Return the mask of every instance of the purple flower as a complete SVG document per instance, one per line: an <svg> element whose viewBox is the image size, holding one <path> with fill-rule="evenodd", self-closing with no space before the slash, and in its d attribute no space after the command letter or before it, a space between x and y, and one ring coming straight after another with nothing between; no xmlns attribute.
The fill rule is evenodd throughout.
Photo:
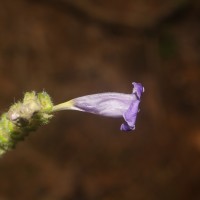
<svg viewBox="0 0 200 200"><path fill-rule="evenodd" d="M133 89L132 94L128 94L111 92L95 94L79 97L71 100L67 102L54 107L54 111L61 110L70 110L68 109L92 113L104 116L113 117L117 118L118 117L123 117L125 121L121 126L120 129L124 131L128 131L133 130L135 129L135 125L137 114L139 110L139 105L141 96L144 91L144 90L143 86L139 83L137 83L133 82Z"/></svg>

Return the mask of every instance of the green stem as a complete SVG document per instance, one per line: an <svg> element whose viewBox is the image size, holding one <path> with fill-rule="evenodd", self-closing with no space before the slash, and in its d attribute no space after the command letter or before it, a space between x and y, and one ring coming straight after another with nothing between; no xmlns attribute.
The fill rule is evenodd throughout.
<svg viewBox="0 0 200 200"><path fill-rule="evenodd" d="M55 112L65 110L69 110L73 109L73 100L71 100L66 102L53 106L52 112Z"/></svg>

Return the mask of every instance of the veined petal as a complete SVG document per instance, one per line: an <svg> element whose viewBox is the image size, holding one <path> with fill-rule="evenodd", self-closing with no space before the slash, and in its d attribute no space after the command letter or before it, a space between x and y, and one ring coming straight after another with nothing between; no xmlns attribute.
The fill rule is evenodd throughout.
<svg viewBox="0 0 200 200"><path fill-rule="evenodd" d="M138 109L140 101L138 100L136 101L131 103L130 107L128 109L123 115L125 121L126 122L122 124L120 129L126 131L134 130L135 128L135 124L138 111Z"/></svg>
<svg viewBox="0 0 200 200"><path fill-rule="evenodd" d="M115 117L122 117L125 111L128 110L129 106L131 102L137 99L135 95L119 93L115 93L110 92L106 93L102 93L90 95L85 96L73 99L74 103L74 107L78 110L87 112L104 116Z"/></svg>
<svg viewBox="0 0 200 200"><path fill-rule="evenodd" d="M127 131L133 130L135 129L135 125L137 114L139 111L139 105L141 96L144 91L144 86L143 88L142 84L133 82L134 83L132 83L134 87L133 90L133 94L135 94L137 98L137 100L131 102L131 103L128 109L123 115L125 121L126 122L121 125L120 130Z"/></svg>
<svg viewBox="0 0 200 200"><path fill-rule="evenodd" d="M139 83L133 82L132 84L134 88L133 89L132 93L137 95L137 98L140 99L142 94L145 90L141 83Z"/></svg>

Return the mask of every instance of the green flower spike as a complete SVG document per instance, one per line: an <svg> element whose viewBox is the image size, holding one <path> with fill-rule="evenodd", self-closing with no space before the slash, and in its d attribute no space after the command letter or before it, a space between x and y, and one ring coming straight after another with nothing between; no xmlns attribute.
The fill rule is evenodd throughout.
<svg viewBox="0 0 200 200"><path fill-rule="evenodd" d="M45 124L47 124L52 117L53 115L52 114L53 104L50 97L46 92L42 92L37 94L34 92L27 92L25 94L22 102L18 102L11 106L7 113L2 114L0 118L0 156L7 152L9 150L14 148L18 141L23 140L30 132L35 130L39 127Z"/></svg>

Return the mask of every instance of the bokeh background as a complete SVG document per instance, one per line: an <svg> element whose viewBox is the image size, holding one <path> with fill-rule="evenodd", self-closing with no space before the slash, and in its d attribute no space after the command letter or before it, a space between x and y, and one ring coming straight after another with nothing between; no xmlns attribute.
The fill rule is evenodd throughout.
<svg viewBox="0 0 200 200"><path fill-rule="evenodd" d="M125 133L118 131L123 120L106 118L89 114L69 111L57 113L49 125L43 127L33 133L24 141L19 143L16 149L6 154L0 161L0 200L162 200L200 200L200 54L200 0L171 0L165 1L151 0L14 0L0 0L0 110L2 114L11 104L21 98L26 91L47 91L52 97L55 104L83 95L108 91L112 91L130 93L132 89L131 81L140 82L145 86L146 91L142 97L141 108L138 118L135 132Z"/></svg>

